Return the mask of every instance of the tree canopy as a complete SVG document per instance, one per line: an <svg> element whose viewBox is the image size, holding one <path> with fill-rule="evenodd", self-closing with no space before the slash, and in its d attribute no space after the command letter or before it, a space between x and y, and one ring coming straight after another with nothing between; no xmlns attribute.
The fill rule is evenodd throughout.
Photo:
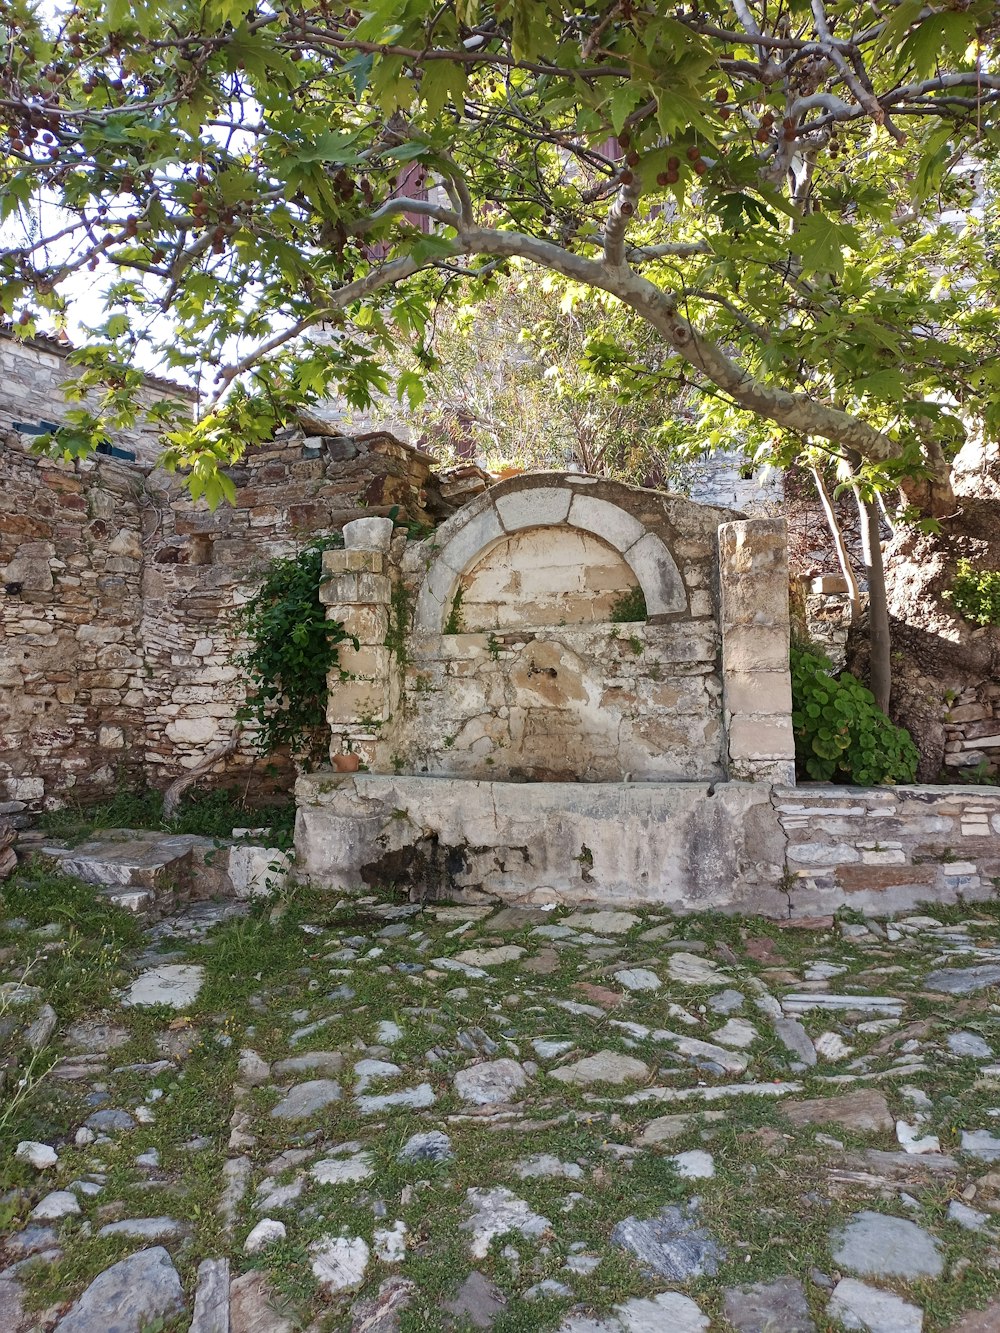
<svg viewBox="0 0 1000 1333"><path fill-rule="evenodd" d="M881 5L834 0L378 0L351 6L336 1L86 0L54 10L21 0L1 0L6 58L0 76L3 309L27 334L93 285L104 307L78 360L106 395L101 410L77 409L54 447L80 453L136 409L137 352L193 376L208 366L211 391L199 422L174 424L172 461L190 468L192 490L216 501L229 484L218 469L305 404L335 388L360 407L389 385L385 356L403 335L430 351L436 302L480 299L509 265L531 264L559 276L568 289L605 292L655 332L665 352L644 366L612 326L587 351L594 368L670 384L704 403L704 431L723 439L737 422L778 458L809 445L855 457L876 486L900 486L920 514L944 515L953 504L948 465L971 419L994 436L1000 424L1000 358L990 165L1000 133L997 11L993 0L889 0ZM404 400L420 401L420 358L395 386Z"/></svg>

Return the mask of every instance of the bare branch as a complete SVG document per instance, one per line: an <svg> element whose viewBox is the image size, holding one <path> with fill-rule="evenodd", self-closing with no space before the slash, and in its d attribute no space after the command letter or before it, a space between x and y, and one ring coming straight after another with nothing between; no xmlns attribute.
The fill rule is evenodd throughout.
<svg viewBox="0 0 1000 1333"><path fill-rule="evenodd" d="M605 260L608 265L616 268L626 266L625 243L625 235L631 219L635 214L640 192L638 179L630 170L621 174L628 180L621 184L616 197L609 210L605 227L604 240L604 250Z"/></svg>

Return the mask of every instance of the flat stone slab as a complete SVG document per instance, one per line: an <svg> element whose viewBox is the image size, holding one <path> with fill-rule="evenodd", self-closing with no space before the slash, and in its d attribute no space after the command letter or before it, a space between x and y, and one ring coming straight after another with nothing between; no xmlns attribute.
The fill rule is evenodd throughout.
<svg viewBox="0 0 1000 1333"><path fill-rule="evenodd" d="M230 1269L228 1259L205 1259L198 1266L193 1317L189 1333L230 1333Z"/></svg>
<svg viewBox="0 0 1000 1333"><path fill-rule="evenodd" d="M315 1114L342 1097L339 1083L329 1079L305 1081L292 1089L270 1112L272 1118L292 1120L306 1118Z"/></svg>
<svg viewBox="0 0 1000 1333"><path fill-rule="evenodd" d="M703 1276L714 1277L721 1262L725 1262L725 1252L708 1230L701 1223L699 1213L693 1205L670 1206L664 1208L658 1216L647 1219L630 1216L617 1224L611 1234L611 1243L630 1251L644 1267L659 1276L676 1281L684 1281Z"/></svg>
<svg viewBox="0 0 1000 1333"><path fill-rule="evenodd" d="M471 1212L470 1217L459 1225L461 1230L471 1232L470 1251L473 1258L482 1259L488 1255L492 1239L513 1231L529 1239L539 1239L551 1229L550 1221L532 1210L529 1205L503 1186L490 1189L471 1188L467 1190L466 1200Z"/></svg>
<svg viewBox="0 0 1000 1333"><path fill-rule="evenodd" d="M827 1310L828 1316L840 1322L847 1330L858 1330L864 1333L923 1333L923 1311L891 1292L882 1290L850 1278L840 1281L834 1289Z"/></svg>
<svg viewBox="0 0 1000 1333"><path fill-rule="evenodd" d="M804 1333L815 1333L815 1324L810 1314L804 1287L798 1279L784 1277L772 1282L727 1289L724 1304L725 1317L738 1333Z"/></svg>
<svg viewBox="0 0 1000 1333"><path fill-rule="evenodd" d="M593 1055L551 1071L549 1077L567 1084L589 1085L600 1083L619 1084L644 1080L649 1077L649 1068L643 1061L609 1050L603 1050Z"/></svg>
<svg viewBox="0 0 1000 1333"><path fill-rule="evenodd" d="M992 1048L982 1037L975 1033L967 1031L959 1031L949 1035L946 1044L951 1053L962 1058L971 1058L983 1060L992 1058L994 1053Z"/></svg>
<svg viewBox="0 0 1000 1333"><path fill-rule="evenodd" d="M758 1082L682 1088L652 1087L630 1094L623 1099L624 1104L632 1105L647 1101L676 1102L699 1101L709 1102L741 1096L779 1097L802 1091L803 1086L800 1082L789 1081L785 1082L762 1083Z"/></svg>
<svg viewBox="0 0 1000 1333"><path fill-rule="evenodd" d="M655 991L661 988L662 983L657 975L649 969L641 968L629 968L614 973L614 979L626 990L632 992Z"/></svg>
<svg viewBox="0 0 1000 1333"><path fill-rule="evenodd" d="M264 1273L257 1271L252 1271L233 1279L229 1291L231 1325L227 1324L225 1333L231 1328L234 1333L293 1333L299 1325L281 1313L285 1305L284 1300L273 1290Z"/></svg>
<svg viewBox="0 0 1000 1333"><path fill-rule="evenodd" d="M727 1112L715 1111L707 1111L700 1114L694 1113L676 1114L659 1117L649 1122L635 1140L638 1146L653 1146L663 1143L669 1143L683 1135L691 1126L699 1123L703 1120L708 1123L724 1121L728 1118Z"/></svg>
<svg viewBox="0 0 1000 1333"><path fill-rule="evenodd" d="M433 1104L436 1098L431 1084L425 1082L411 1088L405 1088L391 1093L357 1095L354 1102L361 1114L377 1114L389 1110L426 1108Z"/></svg>
<svg viewBox="0 0 1000 1333"><path fill-rule="evenodd" d="M487 967L498 966L519 960L527 951L524 947L513 945L505 945L494 947L472 948L455 955L455 959L460 962L475 967Z"/></svg>
<svg viewBox="0 0 1000 1333"><path fill-rule="evenodd" d="M865 1088L859 1091L822 1098L784 1102L782 1112L795 1126L836 1124L845 1128L862 1132L893 1132L895 1125L884 1094Z"/></svg>
<svg viewBox="0 0 1000 1333"><path fill-rule="evenodd" d="M989 986L1000 985L1000 965L991 963L960 969L937 969L928 974L924 982L924 988L928 990L957 995L969 994Z"/></svg>
<svg viewBox="0 0 1000 1333"><path fill-rule="evenodd" d="M868 995L835 995L823 993L806 992L786 994L781 1000L781 1005L787 1014L805 1013L811 1010L874 1012L886 1017L901 1017L904 1002L895 997Z"/></svg>
<svg viewBox="0 0 1000 1333"><path fill-rule="evenodd" d="M856 1214L831 1237L831 1251L834 1262L842 1268L864 1276L912 1280L924 1277L938 1278L945 1268L939 1242L911 1220L865 1210Z"/></svg>
<svg viewBox="0 0 1000 1333"><path fill-rule="evenodd" d="M341 1072L343 1065L343 1057L341 1053L328 1051L311 1051L298 1056L291 1057L275 1062L271 1068L272 1076L279 1079L307 1072L313 1072L326 1076L331 1076Z"/></svg>
<svg viewBox="0 0 1000 1333"><path fill-rule="evenodd" d="M59 1324L60 1333L140 1333L143 1328L157 1321L171 1319L184 1311L185 1303L181 1281L168 1253L163 1247L158 1246L135 1253L104 1270L88 1287Z"/></svg>
<svg viewBox="0 0 1000 1333"><path fill-rule="evenodd" d="M215 849L214 839L191 835L175 835L116 830L120 836L115 838L106 837L85 842L72 849L49 847L42 849L45 855L58 860L61 872L90 884L108 887L134 887L153 888L167 880L183 880L189 872L192 851L208 854Z"/></svg>
<svg viewBox="0 0 1000 1333"><path fill-rule="evenodd" d="M987 1130L976 1130L974 1131L963 1131L961 1135L961 1150L984 1161L991 1162L1000 1159L1000 1139Z"/></svg>
<svg viewBox="0 0 1000 1333"><path fill-rule="evenodd" d="M562 919L559 924L574 929L581 929L604 935L614 935L625 934L641 922L639 917L627 911L602 910L576 912Z"/></svg>
<svg viewBox="0 0 1000 1333"><path fill-rule="evenodd" d="M191 962L166 962L158 968L151 968L140 974L124 994L122 1002L126 1007L162 1004L168 1005L172 1009L185 1009L196 1001L205 979L205 968Z"/></svg>
<svg viewBox="0 0 1000 1333"><path fill-rule="evenodd" d="M331 1293L357 1289L363 1283L371 1252L366 1242L360 1237L350 1238L338 1237L319 1240L309 1246L312 1272L321 1286Z"/></svg>
<svg viewBox="0 0 1000 1333"><path fill-rule="evenodd" d="M414 1134L408 1139L398 1154L398 1160L402 1162L419 1163L442 1163L454 1160L454 1154L449 1136L441 1131L433 1130Z"/></svg>
<svg viewBox="0 0 1000 1333"><path fill-rule="evenodd" d="M488 1329L505 1309L507 1301L500 1289L483 1274L474 1269L464 1280L453 1297L443 1303L443 1309L463 1323L468 1323L473 1329Z"/></svg>
<svg viewBox="0 0 1000 1333"><path fill-rule="evenodd" d="M519 1093L528 1081L528 1076L522 1066L516 1061L505 1058L496 1061L483 1063L465 1068L457 1072L454 1078L454 1089L464 1101L476 1105L504 1104L516 1100Z"/></svg>
<svg viewBox="0 0 1000 1333"><path fill-rule="evenodd" d="M707 985L715 986L724 984L729 979L727 974L709 961L693 953L680 951L671 954L667 960L666 967L671 978L680 983L694 986Z"/></svg>
<svg viewBox="0 0 1000 1333"><path fill-rule="evenodd" d="M146 970L130 984L122 1000L125 1007L163 1005L176 1009L186 1008L197 998L204 981L204 969L201 965L181 964L166 964Z"/></svg>
<svg viewBox="0 0 1000 1333"><path fill-rule="evenodd" d="M649 1298L634 1298L615 1307L613 1314L597 1318L584 1315L572 1316L560 1325L557 1333L708 1333L711 1323L694 1300L678 1292L668 1291Z"/></svg>
<svg viewBox="0 0 1000 1333"><path fill-rule="evenodd" d="M98 1231L98 1236L124 1236L129 1238L149 1241L174 1239L185 1234L188 1229L186 1224L166 1216L148 1218L126 1219L104 1225Z"/></svg>
<svg viewBox="0 0 1000 1333"><path fill-rule="evenodd" d="M780 1017L773 1020L775 1033L787 1051L808 1067L814 1066L817 1061L816 1049L804 1026L796 1018Z"/></svg>

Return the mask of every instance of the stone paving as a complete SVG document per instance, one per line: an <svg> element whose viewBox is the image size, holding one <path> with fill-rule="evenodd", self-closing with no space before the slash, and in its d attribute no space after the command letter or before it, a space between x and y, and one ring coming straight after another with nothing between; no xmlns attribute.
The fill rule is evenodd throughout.
<svg viewBox="0 0 1000 1333"><path fill-rule="evenodd" d="M406 903L375 897L326 904L202 905L151 928L114 1005L64 1026L20 978L18 948L3 949L4 995L26 1028L46 1023L50 1068L35 1115L38 1137L17 1143L1 1202L0 1330L117 1333L191 1328L195 1333L286 1333L302 1328L363 1333L483 1329L564 1333L788 1333L849 1328L891 1333L1000 1331L1000 981L1000 915L988 907L881 922L825 918L796 924L609 910L573 912Z"/></svg>

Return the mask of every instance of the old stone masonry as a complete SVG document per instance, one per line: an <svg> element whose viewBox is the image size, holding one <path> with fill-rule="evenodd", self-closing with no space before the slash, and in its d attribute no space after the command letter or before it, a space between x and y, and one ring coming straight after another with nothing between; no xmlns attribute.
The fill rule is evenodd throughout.
<svg viewBox="0 0 1000 1333"><path fill-rule="evenodd" d="M46 1092L6 1168L0 1322L4 1332L131 1333L153 1329L216 1333L379 1333L483 1329L561 1333L754 1333L868 1329L876 1333L982 1333L1000 1328L1000 1014L1000 917L995 907L948 909L881 922L852 915L786 923L657 912L415 904L372 897L326 902L303 895L272 904L198 903L146 929L113 996L62 1026L42 990L17 979L26 955L73 946L66 922L2 921L3 1015L41 1056Z"/></svg>

